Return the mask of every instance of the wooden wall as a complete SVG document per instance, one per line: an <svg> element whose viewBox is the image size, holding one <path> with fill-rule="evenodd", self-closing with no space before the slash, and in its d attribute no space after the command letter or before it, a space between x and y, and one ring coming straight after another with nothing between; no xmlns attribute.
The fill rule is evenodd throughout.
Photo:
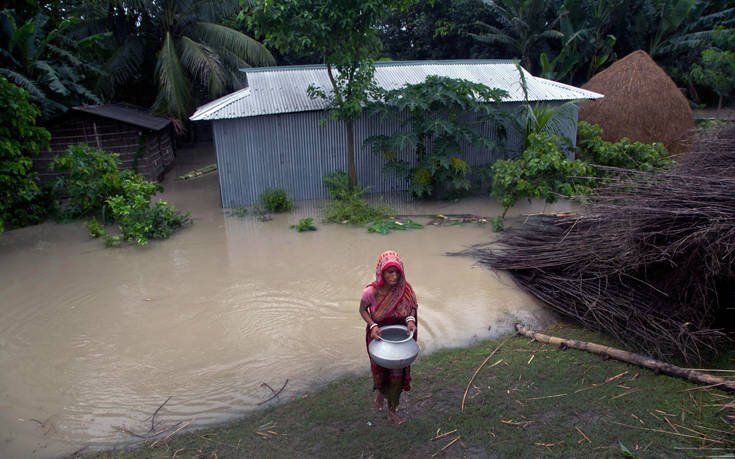
<svg viewBox="0 0 735 459"><path fill-rule="evenodd" d="M43 185L53 180L60 174L47 170L54 157L62 154L70 145L85 144L119 155L123 168L131 169L135 163L136 170L150 180L159 180L174 160L173 142L171 128L155 131L119 121L81 113L67 113L65 117L46 127L51 134L50 151L40 151L38 156L34 159L34 168L39 174L40 181ZM142 150L142 156L135 160L140 148L141 136L145 143Z"/></svg>

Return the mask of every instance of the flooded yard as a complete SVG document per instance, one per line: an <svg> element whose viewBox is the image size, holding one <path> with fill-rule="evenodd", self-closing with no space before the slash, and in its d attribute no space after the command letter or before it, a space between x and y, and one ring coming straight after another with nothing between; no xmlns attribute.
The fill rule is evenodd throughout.
<svg viewBox="0 0 735 459"><path fill-rule="evenodd" d="M105 248L101 241L89 239L81 221L61 226L52 222L0 234L0 457L50 457L122 445L137 440L130 432L148 432L151 414L171 395L157 417L168 424L191 421L190 426L202 426L240 416L266 405L260 405L287 382L277 401L287 401L347 373L365 373L365 396L370 390L363 322L357 311L361 291L371 280L379 253L389 248L400 252L419 300L419 345L424 353L510 332L516 317L539 327L551 320L534 299L517 289L510 279L473 263L468 257L446 257L445 253L494 239L490 225L433 226L383 235L370 233L363 228L321 223L318 202L297 202L295 211L260 222L254 215L235 216L220 208L217 173L186 181L174 182L176 176L215 161L210 146L180 150L176 169L167 173L163 198L179 208L191 210L194 224L176 232L169 240L152 242L146 247ZM456 202L388 202L401 214L472 214L491 217L503 212L491 198L473 198ZM314 217L319 230L300 234L288 227L304 217ZM510 215L553 210L542 207L519 206Z"/></svg>

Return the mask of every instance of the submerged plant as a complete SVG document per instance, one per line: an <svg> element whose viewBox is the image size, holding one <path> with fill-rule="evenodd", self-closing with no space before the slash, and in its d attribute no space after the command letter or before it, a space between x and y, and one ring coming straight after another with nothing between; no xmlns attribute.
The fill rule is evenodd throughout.
<svg viewBox="0 0 735 459"><path fill-rule="evenodd" d="M388 234L392 230L422 229L425 227L407 218L400 220L384 220L371 223L368 227L368 232L374 232L382 234Z"/></svg>
<svg viewBox="0 0 735 459"><path fill-rule="evenodd" d="M289 211L294 208L293 200L289 198L285 190L278 188L266 188L260 195L260 201L262 206L269 211L277 213Z"/></svg>
<svg viewBox="0 0 735 459"><path fill-rule="evenodd" d="M372 206L361 197L368 189L358 186L350 188L348 175L343 171L337 170L323 177L323 183L327 189L330 200L323 209L326 221L337 223L361 225L382 219L388 214L392 213L392 209L381 207Z"/></svg>
<svg viewBox="0 0 735 459"><path fill-rule="evenodd" d="M299 232L311 231L315 231L318 229L313 224L313 218L303 218L299 220L298 225L291 225L290 228L295 229Z"/></svg>

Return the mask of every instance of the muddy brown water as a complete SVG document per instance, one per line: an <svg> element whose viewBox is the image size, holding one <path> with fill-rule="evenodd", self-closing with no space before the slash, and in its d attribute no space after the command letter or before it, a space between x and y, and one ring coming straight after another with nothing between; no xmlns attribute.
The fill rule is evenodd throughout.
<svg viewBox="0 0 735 459"><path fill-rule="evenodd" d="M367 233L366 229L320 223L318 202L299 202L295 211L263 222L253 216L237 217L220 208L217 173L184 182L174 182L174 177L214 161L210 145L180 150L176 168L166 176L164 198L181 209L191 209L194 223L167 240L151 242L147 247L105 248L100 241L89 239L81 222L59 225L52 222L0 234L0 457L53 457L131 444L136 438L123 430L142 434L150 429L150 415L171 395L155 419L163 426L192 421L190 427L200 427L241 416L260 408L276 389L289 382L273 404L297 397L345 374L366 374L366 397L370 391L363 324L357 312L361 289L373 279L377 256L386 249L398 250L406 263L406 274L420 298L420 345L423 355L438 348L455 347L509 332L516 319L539 327L552 320L534 299L518 289L506 275L494 273L464 257L447 257L445 253L494 239L490 225L435 226L383 235ZM489 198L468 199L457 202L415 203L396 198L388 203L400 213L498 215L502 210ZM569 209L567 203L553 207L520 205L510 215ZM299 233L288 227L304 217L316 218L318 231Z"/></svg>

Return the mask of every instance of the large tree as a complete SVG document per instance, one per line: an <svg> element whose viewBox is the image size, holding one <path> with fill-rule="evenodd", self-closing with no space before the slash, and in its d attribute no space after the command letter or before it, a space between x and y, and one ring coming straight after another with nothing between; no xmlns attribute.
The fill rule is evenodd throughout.
<svg viewBox="0 0 735 459"><path fill-rule="evenodd" d="M355 186L357 182L354 147L354 121L361 115L364 105L378 90L374 82L374 63L381 46L376 32L381 19L389 13L406 7L412 0L257 0L245 10L251 25L259 36L265 37L265 43L273 46L284 53L316 49L320 54L331 84L331 91L313 87L309 90L311 96L324 98L328 101L331 118L344 122L347 142L348 172L351 186Z"/></svg>
<svg viewBox="0 0 735 459"><path fill-rule="evenodd" d="M104 57L109 78L101 81L100 87L110 97L132 82L137 90L147 93L145 86L151 87L150 81L155 80L154 113L172 118L179 129L199 103L222 95L229 91L243 87L239 68L275 64L275 60L268 50L255 40L225 24L241 10L238 0L111 0L104 2L82 2L76 12L80 16L89 18L87 25L89 32L111 31L110 41L104 43L108 51ZM122 94L135 98L135 94Z"/></svg>

